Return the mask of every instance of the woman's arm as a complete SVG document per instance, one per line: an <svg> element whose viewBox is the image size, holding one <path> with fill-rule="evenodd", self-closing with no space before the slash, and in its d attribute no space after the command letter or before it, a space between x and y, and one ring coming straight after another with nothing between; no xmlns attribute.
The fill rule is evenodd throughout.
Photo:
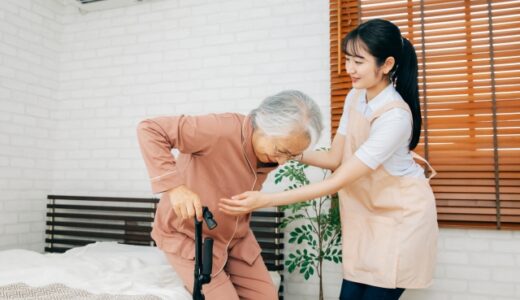
<svg viewBox="0 0 520 300"><path fill-rule="evenodd" d="M219 207L221 211L231 215L240 215L245 214L257 209L265 207L287 205L313 199L323 196L332 194L363 176L370 173L373 170L366 165L354 155L344 163L328 178L321 182L315 183L288 191L275 193L266 193L251 191L246 192L228 199L220 199Z"/></svg>
<svg viewBox="0 0 520 300"><path fill-rule="evenodd" d="M342 134L336 134L333 140L330 150L326 151L305 151L299 161L303 163L321 168L326 169L334 170L338 168L341 162L343 155L343 150L345 138Z"/></svg>

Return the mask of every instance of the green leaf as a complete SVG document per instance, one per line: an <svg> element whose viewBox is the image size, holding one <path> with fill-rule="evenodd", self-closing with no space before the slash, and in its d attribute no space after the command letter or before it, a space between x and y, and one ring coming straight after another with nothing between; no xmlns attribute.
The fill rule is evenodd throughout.
<svg viewBox="0 0 520 300"><path fill-rule="evenodd" d="M289 273L291 273L295 270L296 266L295 264L290 264L292 265L289 265L288 269Z"/></svg>

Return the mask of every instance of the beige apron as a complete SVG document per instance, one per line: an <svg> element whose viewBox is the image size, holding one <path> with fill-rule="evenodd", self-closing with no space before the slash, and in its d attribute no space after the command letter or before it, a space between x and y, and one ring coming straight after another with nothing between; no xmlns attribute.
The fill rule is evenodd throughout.
<svg viewBox="0 0 520 300"><path fill-rule="evenodd" d="M394 176L388 173L382 163L376 170L362 177L339 191L343 246L343 270L344 278L351 281L387 288L423 288L431 285L436 259L438 230L435 199L428 180L436 174L434 170L429 178L418 178L407 176ZM377 109L369 118L357 111L358 95L355 96L349 110L349 117L344 149L344 160L349 159L368 138L371 124L375 119L388 110L398 107L410 112L408 105L399 98ZM412 152L414 158L422 160L431 168L429 164L418 155Z"/></svg>

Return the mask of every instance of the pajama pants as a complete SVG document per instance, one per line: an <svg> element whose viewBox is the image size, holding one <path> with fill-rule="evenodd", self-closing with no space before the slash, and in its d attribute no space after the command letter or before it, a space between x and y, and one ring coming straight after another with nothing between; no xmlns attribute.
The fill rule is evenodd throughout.
<svg viewBox="0 0 520 300"><path fill-rule="evenodd" d="M206 300L237 300L241 299L256 300L278 300L278 294L267 269L260 254L257 259L250 265L243 261L229 256L228 260L224 268L219 274L212 278L210 284L204 284L202 289ZM186 288L192 293L194 281L194 260L190 260L170 253L165 252L166 256L171 264L182 279Z"/></svg>

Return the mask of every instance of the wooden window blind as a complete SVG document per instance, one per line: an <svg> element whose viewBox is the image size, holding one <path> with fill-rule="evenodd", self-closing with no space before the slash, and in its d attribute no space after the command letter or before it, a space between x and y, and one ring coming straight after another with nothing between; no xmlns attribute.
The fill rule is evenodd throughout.
<svg viewBox="0 0 520 300"><path fill-rule="evenodd" d="M520 229L520 2L513 0L457 0L453 1L437 0L359 0L359 15L361 21L377 18L383 18L395 23L416 48L419 64L419 87L423 119L423 128L420 145L415 150L429 160L438 173L431 183L436 196L439 224L445 227L465 227ZM331 3L331 36L332 126L339 125L334 112L341 114L343 101L336 101L348 92L347 74L335 75L333 49L335 45L332 22L335 5ZM343 35L349 31L345 27Z"/></svg>
<svg viewBox="0 0 520 300"><path fill-rule="evenodd" d="M330 0L330 61L331 83L331 113L332 137L335 134L342 114L345 97L352 86L350 78L345 71L345 61L344 56L341 50L341 40L345 35L359 24L359 5L358 0Z"/></svg>

